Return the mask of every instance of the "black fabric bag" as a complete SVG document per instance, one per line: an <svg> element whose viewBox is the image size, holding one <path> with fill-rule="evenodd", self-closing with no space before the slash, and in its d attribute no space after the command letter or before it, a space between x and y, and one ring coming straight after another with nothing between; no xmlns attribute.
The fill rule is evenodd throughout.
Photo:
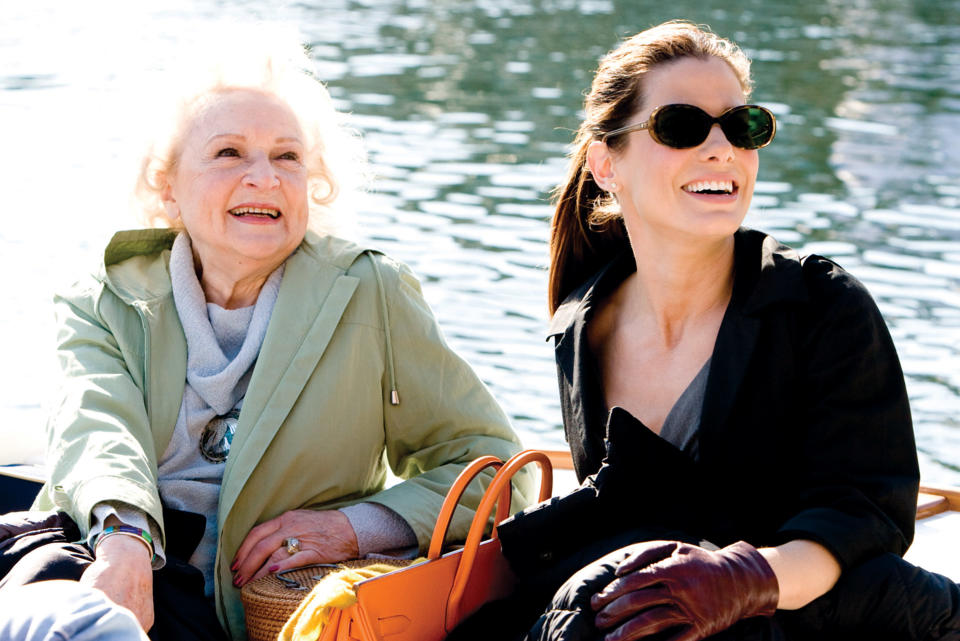
<svg viewBox="0 0 960 641"><path fill-rule="evenodd" d="M674 446L660 438L621 407L610 411L607 427L606 455L597 473L586 478L581 486L569 493L519 512L497 526L504 555L521 580L535 580L546 575L555 577L551 582L554 589L580 568L619 546L646 540L666 539L703 544L703 522L717 522L711 509L695 498L703 494L698 472L692 460Z"/></svg>
<svg viewBox="0 0 960 641"><path fill-rule="evenodd" d="M80 539L80 532L78 526L69 516L62 512L23 511L0 515L0 589L5 583L5 578L13 567L27 554L45 545L56 543L70 543Z"/></svg>
<svg viewBox="0 0 960 641"><path fill-rule="evenodd" d="M155 621L147 636L154 641L226 641L226 637L211 603L204 595L204 579L201 571L187 562L203 536L207 519L202 515L164 507L166 565L153 573L153 590ZM79 580L86 568L94 559L92 552L81 540L80 528L67 514L46 512L18 512L0 515L0 596L3 599L3 590L38 581L54 579Z"/></svg>

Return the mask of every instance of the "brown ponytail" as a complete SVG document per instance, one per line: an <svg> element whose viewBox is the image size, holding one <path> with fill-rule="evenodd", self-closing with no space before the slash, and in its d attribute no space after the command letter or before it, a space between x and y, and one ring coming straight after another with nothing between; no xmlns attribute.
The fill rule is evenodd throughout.
<svg viewBox="0 0 960 641"><path fill-rule="evenodd" d="M736 74L747 97L751 88L749 61L736 45L688 21L670 21L644 31L628 39L602 59L584 104L585 118L577 134L566 180L554 192L555 211L551 228L549 286L549 306L552 314L572 291L629 244L621 213L615 200L597 185L587 166L587 150L593 141L600 140L603 134L626 125L634 114L642 108L644 75L659 64L686 57L715 57L727 62ZM626 144L626 137L613 137L606 142L613 152L621 151Z"/></svg>
<svg viewBox="0 0 960 641"><path fill-rule="evenodd" d="M586 153L591 140L587 139L584 144L580 144L572 155L567 180L555 192L555 213L552 221L550 247L551 263L549 275L549 301L551 314L555 311L569 293L575 289L585 278L594 273L615 254L629 245L622 219L613 219L599 225L591 224L589 219L592 212L610 206L604 202L612 200L596 183L586 164Z"/></svg>

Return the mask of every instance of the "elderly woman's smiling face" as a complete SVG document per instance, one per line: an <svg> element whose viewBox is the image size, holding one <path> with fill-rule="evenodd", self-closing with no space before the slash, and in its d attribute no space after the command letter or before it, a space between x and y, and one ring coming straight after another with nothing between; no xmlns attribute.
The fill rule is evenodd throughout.
<svg viewBox="0 0 960 641"><path fill-rule="evenodd" d="M270 94L248 89L235 89L216 94L187 128L178 160L166 181L162 196L168 217L182 221L205 274L211 269L226 277L242 278L269 274L295 250L305 235L308 219L307 169L304 164L306 140L294 113L282 100Z"/></svg>

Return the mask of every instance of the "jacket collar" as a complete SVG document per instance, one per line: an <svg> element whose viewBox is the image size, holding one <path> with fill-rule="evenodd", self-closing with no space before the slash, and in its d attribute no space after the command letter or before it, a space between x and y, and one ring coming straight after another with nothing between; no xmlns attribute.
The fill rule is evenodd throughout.
<svg viewBox="0 0 960 641"><path fill-rule="evenodd" d="M142 304L172 295L172 287L169 275L169 252L179 231L168 229L144 229L116 232L104 251L102 271L105 284L122 300L128 304ZM153 259L159 254L160 260Z"/></svg>
<svg viewBox="0 0 960 641"><path fill-rule="evenodd" d="M735 271L733 300L748 314L755 314L776 303L793 301L802 302L808 299L807 289L803 281L801 260L796 250L781 244L773 237L762 232L741 227L735 234ZM554 313L550 323L548 337L566 336L578 321L588 318L598 294L604 294L609 287L603 287L607 274L613 276L625 271L624 278L635 266L628 271L628 265L634 264L628 250L614 259L575 290L571 292Z"/></svg>
<svg viewBox="0 0 960 641"><path fill-rule="evenodd" d="M173 294L169 274L169 252L179 231L172 229L140 229L116 232L104 250L102 270L104 279L109 288L125 302L129 304L146 302ZM345 272L367 248L336 237L308 231L294 255L305 254L317 262ZM164 260L151 260L159 254Z"/></svg>
<svg viewBox="0 0 960 641"><path fill-rule="evenodd" d="M809 298L802 271L802 260L797 251L778 242L774 237L755 230L741 229L735 236L735 261L734 296L743 301L743 312L749 315L758 314L768 306L785 302L805 302ZM741 291L737 292L738 285Z"/></svg>

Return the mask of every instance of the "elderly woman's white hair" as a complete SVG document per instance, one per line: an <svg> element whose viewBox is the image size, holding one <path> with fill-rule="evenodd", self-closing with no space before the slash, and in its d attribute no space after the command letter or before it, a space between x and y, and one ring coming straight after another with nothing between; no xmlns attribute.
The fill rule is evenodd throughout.
<svg viewBox="0 0 960 641"><path fill-rule="evenodd" d="M168 71L173 87L163 92L169 103L160 110L159 127L142 160L135 190L142 218L150 226L170 226L160 197L164 176L175 173L184 138L197 118L223 93L238 90L254 90L275 95L289 106L297 118L306 139L305 163L307 168L311 228L324 234L341 227L343 206L352 200L348 197L362 187L366 174L365 157L359 137L344 125L343 115L336 111L327 89L312 73L312 63L304 47L288 33L274 33L260 25L229 25L212 38L204 37L204 44L195 52L179 51L180 57L190 66L178 71Z"/></svg>

